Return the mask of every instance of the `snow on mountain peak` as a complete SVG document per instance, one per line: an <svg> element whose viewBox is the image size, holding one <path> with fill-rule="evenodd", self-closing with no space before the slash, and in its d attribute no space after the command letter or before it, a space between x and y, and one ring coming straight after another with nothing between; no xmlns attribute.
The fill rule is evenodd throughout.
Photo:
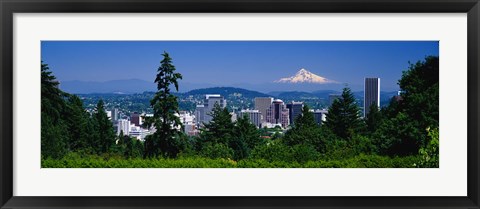
<svg viewBox="0 0 480 209"><path fill-rule="evenodd" d="M320 84L333 83L337 83L337 82L317 75L303 68L301 68L294 76L285 78L282 78L273 82L280 83L313 83Z"/></svg>

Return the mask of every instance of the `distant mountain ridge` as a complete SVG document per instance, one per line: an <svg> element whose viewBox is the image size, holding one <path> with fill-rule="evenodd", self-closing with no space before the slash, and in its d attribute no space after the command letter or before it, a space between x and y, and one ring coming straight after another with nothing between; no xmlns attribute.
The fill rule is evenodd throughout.
<svg viewBox="0 0 480 209"><path fill-rule="evenodd" d="M156 91L156 87L155 83L138 79L128 79L126 80L118 80L103 82L70 81L62 82L60 84L60 89L66 92L76 94L97 94L106 97L125 94L142 94L147 93L152 94ZM242 98L269 97L279 98L287 101L291 100L314 99L328 99L330 94L339 94L342 92L336 89L334 90L321 90L307 91L310 89L298 90L293 88L287 91L280 89L278 91L268 92L262 92L250 89L235 87L210 87L206 88L198 88L184 92L175 92L176 95L182 95L180 96L190 95L199 96L207 94L220 94L227 97L235 94L239 97L232 97L229 99ZM381 102L385 103L392 97L396 95L396 91L389 92L383 91L381 93ZM363 99L363 91L352 91L357 99ZM192 88L196 86L190 85L189 88ZM287 84L290 85L300 85L298 84ZM314 84L303 84L306 85L316 85Z"/></svg>
<svg viewBox="0 0 480 209"><path fill-rule="evenodd" d="M103 93L108 93L129 94L142 92L147 91L155 91L156 87L155 83L139 79L127 79L123 80L114 80L102 82L92 81L81 81L77 80L60 82L59 88L68 93L80 94Z"/></svg>
<svg viewBox="0 0 480 209"><path fill-rule="evenodd" d="M185 98L189 96L202 97L207 94L219 94L225 97L235 98L246 98L253 99L256 97L270 97L277 98L288 101L293 100L297 101L301 101L305 99L328 99L330 94L341 94L341 91L329 90L321 90L312 92L292 91L281 91L275 92L263 93L256 91L249 90L241 88L229 87L214 87L210 88L205 88L192 90L187 92L179 93L173 93L180 97ZM397 95L397 91L381 91L380 93L381 103L384 104L388 103L392 97ZM94 95L104 97L121 96L121 93L97 93L81 94L78 95ZM362 91L354 91L353 93L356 99L363 100L364 92ZM153 97L156 91L146 91L142 93L134 93L137 95L143 95Z"/></svg>
<svg viewBox="0 0 480 209"><path fill-rule="evenodd" d="M192 90L184 93L180 93L180 94L189 95L196 95L215 94L219 94L224 96L228 95L235 94L235 93L240 94L244 97L250 98L259 97L268 97L271 95L266 94L256 91L249 90L241 88L229 87L213 87L211 88L205 88Z"/></svg>

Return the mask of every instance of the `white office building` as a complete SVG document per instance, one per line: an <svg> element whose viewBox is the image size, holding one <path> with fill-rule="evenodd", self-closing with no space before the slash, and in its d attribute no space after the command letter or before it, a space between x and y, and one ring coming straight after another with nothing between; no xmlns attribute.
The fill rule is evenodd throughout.
<svg viewBox="0 0 480 209"><path fill-rule="evenodd" d="M247 115L251 123L255 125L258 128L260 128L262 124L261 118L262 118L261 112L258 110L252 110L246 109L248 110L241 110L239 117L242 118L245 116L243 115Z"/></svg>

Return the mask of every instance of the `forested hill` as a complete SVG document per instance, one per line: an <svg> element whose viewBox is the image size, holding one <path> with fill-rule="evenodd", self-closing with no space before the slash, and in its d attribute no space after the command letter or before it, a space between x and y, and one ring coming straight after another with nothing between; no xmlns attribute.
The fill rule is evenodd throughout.
<svg viewBox="0 0 480 209"><path fill-rule="evenodd" d="M187 95L198 95L215 94L219 94L225 96L229 95L236 94L239 96L246 98L264 97L268 97L271 96L260 92L248 90L240 88L228 87L212 87L214 88L210 88L196 89L182 94Z"/></svg>

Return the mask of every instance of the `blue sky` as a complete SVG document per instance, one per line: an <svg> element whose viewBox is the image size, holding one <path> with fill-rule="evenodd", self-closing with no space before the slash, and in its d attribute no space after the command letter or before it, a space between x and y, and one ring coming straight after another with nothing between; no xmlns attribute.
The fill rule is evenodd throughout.
<svg viewBox="0 0 480 209"><path fill-rule="evenodd" d="M408 68L408 61L415 62L424 58L429 55L439 56L438 41L42 41L41 48L42 60L48 64L60 82L76 80L85 81L103 81L129 79L139 79L153 82L164 51L169 53L178 72L182 73L184 78L182 82L219 85L224 86L231 84L263 84L294 75L301 67L323 77L351 85L363 85L363 77L381 77L382 90L394 90L398 89L397 82L401 77L402 71Z"/></svg>

